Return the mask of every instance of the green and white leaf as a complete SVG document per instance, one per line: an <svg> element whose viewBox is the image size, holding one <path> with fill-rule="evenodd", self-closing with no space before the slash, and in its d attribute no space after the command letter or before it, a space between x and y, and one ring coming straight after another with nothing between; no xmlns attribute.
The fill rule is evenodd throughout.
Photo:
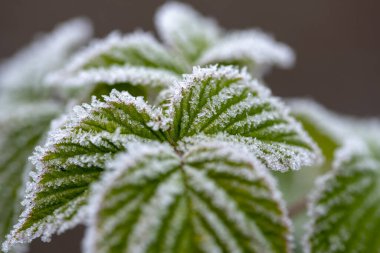
<svg viewBox="0 0 380 253"><path fill-rule="evenodd" d="M32 179L28 186L26 197L24 201L25 208L18 223L9 236L3 247L7 249L17 243L29 242L38 236L47 241L53 233L60 233L83 221L86 214L86 205L90 185L97 180L106 168L105 163L113 159L116 153L125 151L128 144L138 142L165 141L174 146L182 147L181 152L186 152L188 148L199 143L221 140L231 145L240 144L249 149L253 160L258 159L260 166L283 171L311 164L318 158L318 150L296 122L289 116L285 107L274 98L266 88L253 79L245 72L233 67L213 67L206 68L195 68L193 74L187 76L172 89L172 97L164 114L160 108L153 108L146 104L142 97L135 98L126 92L112 91L110 95L98 100L94 98L92 103L75 107L74 112L60 120L49 134L47 141L43 148L37 148L32 160L37 169L32 173Z"/></svg>
<svg viewBox="0 0 380 253"><path fill-rule="evenodd" d="M271 36L258 30L250 30L244 31L231 32L227 34L212 47L205 51L203 55L199 58L198 64L203 65L214 64L233 65L237 65L241 67L247 67L253 71L254 76L260 77L267 72L271 66L278 66L284 68L288 68L294 65L295 59L295 55L292 49L288 46L280 42L275 41Z"/></svg>
<svg viewBox="0 0 380 253"><path fill-rule="evenodd" d="M16 108L7 106L3 103L0 112L0 204L0 244L4 241L6 236L9 232L20 213L21 207L20 203L22 198L21 195L24 188L25 178L27 174L28 158L32 153L34 148L38 143L50 124L50 122L60 111L58 105L51 103L28 104L20 105ZM11 109L12 114L8 114Z"/></svg>
<svg viewBox="0 0 380 253"><path fill-rule="evenodd" d="M302 122L305 128L320 146L328 161L328 166L333 166L332 170L319 178L314 188L308 210L308 215L311 220L307 226L308 230L304 240L305 252L378 252L380 248L376 234L380 223L380 208L378 204L380 199L379 178L380 174L380 125L378 121L372 120L361 120L339 115L329 111L314 102L303 100L297 100L290 103L296 118Z"/></svg>
<svg viewBox="0 0 380 253"><path fill-rule="evenodd" d="M171 123L169 134L172 141L184 140L188 142L196 142L206 138L215 138L227 141L245 144L260 161L270 169L283 171L302 168L302 166L314 164L319 158L319 150L307 135L302 128L289 114L286 107L276 98L271 95L269 90L257 81L252 79L250 75L231 66L221 67L212 66L208 68L194 68L193 73L185 76L183 81L179 82L172 90L172 97L168 105L168 113Z"/></svg>
<svg viewBox="0 0 380 253"><path fill-rule="evenodd" d="M334 169L330 172L320 178L317 182L311 201L309 208L309 217L312 219L308 225L309 230L305 238L305 252L321 252L325 253L334 252L356 252L371 253L380 251L380 241L378 237L378 231L380 224L380 184L380 145L379 141L380 133L380 128L378 124L376 134L371 138L376 145L367 144L358 138L350 144L347 144L339 150L336 155Z"/></svg>
<svg viewBox="0 0 380 253"><path fill-rule="evenodd" d="M116 89L121 91L125 90L136 96L143 96L148 99L155 100L155 93L170 85L175 80L179 78L179 74L187 70L188 66L184 61L180 60L178 56L170 52L159 43L151 34L140 32L124 36L116 32L109 35L106 39L95 41L91 45L74 56L64 68L47 76L46 82L52 86L56 86L60 87L66 96L73 96L78 100L86 103L91 95L108 95L111 89Z"/></svg>
<svg viewBox="0 0 380 253"><path fill-rule="evenodd" d="M114 66L106 68L102 67L79 71L77 74L60 79L59 83L62 88L64 87L63 91L69 91L66 95L68 97L74 97L77 102L88 102L92 96L101 97L101 95L107 95L114 89L121 91L126 91L135 96L144 96L149 101L155 101L157 96L156 93L168 87L180 78L178 75L166 70L147 67L138 67L127 65L122 66Z"/></svg>
<svg viewBox="0 0 380 253"><path fill-rule="evenodd" d="M106 68L102 67L79 71L77 74L60 79L59 84L68 87L72 86L75 87L81 87L83 86L92 87L98 84L104 83L111 86L118 84L124 84L122 83L138 86L157 88L161 88L168 87L179 78L179 76L167 70L148 67L133 66L129 65L122 66L114 66Z"/></svg>
<svg viewBox="0 0 380 253"><path fill-rule="evenodd" d="M135 67L145 67L149 69L156 69L165 70L174 74L180 74L186 71L187 67L183 61L179 60L177 56L171 53L166 49L149 33L138 32L124 36L117 32L114 32L104 39L94 41L91 45L75 55L63 69L57 72L53 73L47 77L47 82L53 84L59 84L63 82L64 86L68 84L75 86L78 85L78 80L82 76L91 74L83 74L88 70L93 71L88 73L93 73L98 69L104 73L99 75L105 76L104 72L108 69L112 72L109 68L117 66L119 67L124 66L126 74L118 74L121 75L128 75L130 72L126 66ZM141 70L132 74L136 75L143 74ZM87 82L79 82L82 86ZM119 73L124 71L119 68ZM139 75L140 80L144 75ZM72 84L69 82L72 78L73 82Z"/></svg>
<svg viewBox="0 0 380 253"><path fill-rule="evenodd" d="M291 252L291 235L286 210L272 178L263 165L244 151L244 147L235 147L225 143L215 142L196 146L183 153L166 144L133 145L127 153L121 154L109 166L109 170L100 183L94 186L89 207L90 215L84 250L89 253L101 252L106 253L131 252L135 253L156 252L174 253L217 252Z"/></svg>
<svg viewBox="0 0 380 253"><path fill-rule="evenodd" d="M351 140L356 133L353 132L353 127L357 124L357 120L350 117L340 115L328 110L321 105L311 100L303 99L292 99L286 103L290 106L292 114L299 122L301 122L304 128L321 149L327 163L332 164L336 150L345 145L347 141Z"/></svg>
<svg viewBox="0 0 380 253"><path fill-rule="evenodd" d="M198 58L202 55L204 51L214 44L219 38L221 31L214 19L204 17L189 6L185 4L176 2L170 2L165 4L157 11L155 19L156 27L160 36L164 42L173 48L179 53L183 55L189 62L196 63Z"/></svg>
<svg viewBox="0 0 380 253"><path fill-rule="evenodd" d="M145 103L141 97L136 98L125 92L121 93L114 90L109 96L105 96L101 101L94 99L92 103L75 107L73 112L59 121L48 135L47 141L44 147L39 147L31 159L36 168L28 185L23 203L25 207L18 222L2 247L6 249L17 243L29 242L34 238L42 236L42 240L48 240L53 233L62 232L83 221L82 207L86 204L89 186L93 182L97 180L105 168L104 163L113 158L114 154L125 149L125 145L131 142L139 141L146 142L152 140L162 140L162 135L158 129L161 123L161 113L158 109L154 109Z"/></svg>
<svg viewBox="0 0 380 253"><path fill-rule="evenodd" d="M47 73L60 67L74 51L84 44L92 36L92 28L88 20L83 18L76 18L59 25L52 33L46 35L40 36L28 46L19 52L13 57L0 66L0 99L12 103L16 100L39 100L44 94L46 97L46 88L44 88L42 80Z"/></svg>
<svg viewBox="0 0 380 253"><path fill-rule="evenodd" d="M164 42L181 54L193 65L197 65L206 66L211 64L234 65L242 67L249 67L255 76L260 77L273 66L278 66L284 68L288 68L294 65L295 55L292 49L283 43L275 41L273 37L259 30L255 30L224 32L213 19L204 17L186 4L174 2L169 2L162 6L158 11L155 18L156 26L160 36Z"/></svg>
<svg viewBox="0 0 380 253"><path fill-rule="evenodd" d="M0 173L0 242L3 242L20 213L21 196L30 166L27 158L31 155L34 148L50 125L50 121L61 112L61 106L50 100L51 91L43 85L43 78L50 71L60 67L70 54L87 41L93 32L89 21L83 18L76 18L57 26L52 33L40 36L28 46L0 66Z"/></svg>

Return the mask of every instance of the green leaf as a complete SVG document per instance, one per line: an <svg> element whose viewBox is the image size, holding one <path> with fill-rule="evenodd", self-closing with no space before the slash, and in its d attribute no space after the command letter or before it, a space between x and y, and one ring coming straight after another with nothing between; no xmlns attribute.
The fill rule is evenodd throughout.
<svg viewBox="0 0 380 253"><path fill-rule="evenodd" d="M321 149L328 165L333 161L336 150L344 145L347 139L350 139L354 134L351 127L357 124L350 118L335 113L328 110L321 105L311 100L301 99L293 99L287 102L291 109L292 115L300 122L301 122L304 128Z"/></svg>
<svg viewBox="0 0 380 253"><path fill-rule="evenodd" d="M194 68L193 73L185 76L183 81L173 88L172 97L168 105L168 114L172 121L169 132L173 142L180 140L195 142L207 138L216 138L233 142L243 143L248 146L254 155L265 165L270 169L284 171L291 169L298 169L302 166L313 164L318 157L320 151L306 134L298 123L289 115L285 106L270 94L270 91L257 81L252 79L246 72L230 66L220 68L213 66L208 68Z"/></svg>
<svg viewBox="0 0 380 253"><path fill-rule="evenodd" d="M46 81L51 87L57 87L65 93L69 92L67 96L74 92L76 98L81 99L86 102L91 95L95 95L94 91L105 85L109 85L110 89L114 88L127 91L133 93L136 89L140 90L139 94L143 94L147 99L151 92L152 88L159 90L170 85L175 80L179 77L179 74L186 72L188 68L187 64L176 55L171 53L164 47L149 33L137 32L133 34L124 36L115 32L110 34L107 38L93 42L90 46L79 52L61 70L54 72L47 76Z"/></svg>
<svg viewBox="0 0 380 253"><path fill-rule="evenodd" d="M46 86L44 86L43 80L47 73L61 67L71 54L89 40L92 34L92 27L88 20L83 18L76 18L59 25L51 33L41 35L33 42L10 59L4 62L0 67L0 100L10 103L15 103L15 101L35 101L39 102L42 99L47 99L50 93Z"/></svg>
<svg viewBox="0 0 380 253"><path fill-rule="evenodd" d="M189 6L182 3L174 2L169 2L162 6L157 12L155 19L156 27L161 38L170 46L185 57L189 62L194 63L201 56L203 52L217 41L220 33L220 29L214 20L204 17Z"/></svg>
<svg viewBox="0 0 380 253"><path fill-rule="evenodd" d="M90 46L79 52L71 59L61 71L50 77L54 82L55 77L58 81L60 76L65 77L76 73L80 71L96 68L107 68L115 66L121 66L126 65L138 67L143 67L167 70L175 73L180 74L186 71L186 65L174 55L167 50L149 33L137 32L124 36L116 32L114 32L104 39L93 42Z"/></svg>
<svg viewBox="0 0 380 253"><path fill-rule="evenodd" d="M90 185L97 180L106 168L106 163L114 158L115 154L127 150L128 143L136 143L157 141L170 143L180 153L187 153L187 148L200 143L218 141L250 149L251 159L256 163L271 169L282 170L295 169L313 162L318 156L318 150L295 121L289 116L285 106L272 97L267 89L256 81L252 80L248 74L233 67L219 67L195 68L193 74L188 75L171 90L172 97L164 113L161 108L152 108L140 97L136 98L125 92L112 91L110 96L105 96L101 99L94 99L91 105L86 104L76 107L73 112L56 123L49 135L45 147L37 149L32 159L36 169L32 175L32 180L29 184L25 201L25 210L4 245L4 249L16 243L28 242L41 235L43 240L48 240L53 233L63 231L80 223L87 214L86 204ZM258 240L259 249L263 249L265 243L260 236Z"/></svg>
<svg viewBox="0 0 380 253"><path fill-rule="evenodd" d="M128 65L119 66L92 68L93 69L79 71L77 74L60 79L56 83L60 85L68 87L94 86L101 83L105 83L111 87L115 85L125 83L136 86L141 86L153 88L157 87L161 87L161 88L170 86L173 82L177 80L178 76L172 72L162 69L147 67L139 67ZM54 74L49 77L54 79Z"/></svg>
<svg viewBox="0 0 380 253"><path fill-rule="evenodd" d="M64 91L68 90L69 91L68 95L72 94L74 97L84 101L89 101L92 96L100 97L102 95L107 95L114 89L121 91L126 91L135 96L143 96L147 99L154 101L157 92L168 87L173 83L179 79L179 76L167 70L147 67L138 67L127 65L122 66L114 66L105 68L103 67L89 69L80 71L75 74L63 77L56 73L53 74L48 77L49 84L56 88L59 87Z"/></svg>
<svg viewBox="0 0 380 253"><path fill-rule="evenodd" d="M255 76L260 77L267 72L270 67L275 66L286 68L292 67L295 60L295 55L292 49L284 43L278 42L270 35L256 29L238 31L226 32L221 29L213 19L204 17L189 6L185 4L176 2L169 2L162 6L156 14L155 21L158 32L163 41L184 57L189 62L193 65L197 65L206 66L211 64L230 65L236 65L240 67L248 67Z"/></svg>
<svg viewBox="0 0 380 253"><path fill-rule="evenodd" d="M24 189L23 185L29 168L28 162L28 158L48 127L52 118L56 116L59 111L59 107L55 104L51 103L39 104L24 104L14 108L7 107L3 104L1 109L0 128L0 220L0 244L4 241L6 236L9 232L20 213L21 207L21 194ZM12 114L4 112L12 110Z"/></svg>
<svg viewBox="0 0 380 253"><path fill-rule="evenodd" d="M133 97L126 92L120 93L114 90L109 97L104 96L103 101L94 99L91 105L86 104L75 107L74 112L57 122L49 134L45 146L37 149L32 160L37 169L32 175L32 180L29 184L24 202L25 208L17 224L12 231L3 247L7 248L16 243L30 242L34 238L42 236L42 240L48 240L53 233L64 231L83 221L82 207L86 204L89 185L98 179L100 174L104 169L104 163L113 157L116 152L125 150L125 145L130 142L139 141L162 140L162 134L158 130L161 114L159 110L153 109L145 103L141 97L137 98Z"/></svg>
<svg viewBox="0 0 380 253"><path fill-rule="evenodd" d="M311 195L311 202L308 208L308 215L311 220L308 225L308 231L304 240L305 252L377 252L380 248L377 238L371 236L377 232L380 219L379 196L380 150L380 124L375 121L362 120L340 115L329 111L313 101L303 100L293 100L289 103L295 117L302 123L306 130L321 148L326 158L325 167L329 172L317 179ZM297 181L296 186L302 182Z"/></svg>
<svg viewBox="0 0 380 253"><path fill-rule="evenodd" d="M106 253L129 252L137 253L154 252L176 253L217 252L291 252L291 247L289 225L283 203L274 185L274 181L261 163L249 156L242 147L236 147L218 142L194 146L188 151L183 152L166 144L133 145L128 153L121 154L115 161L109 164L110 170L99 184L95 185L89 205L90 216L85 241L85 251Z"/></svg>
<svg viewBox="0 0 380 253"><path fill-rule="evenodd" d="M88 40L92 33L92 29L89 21L83 18L76 18L59 25L50 33L41 35L29 45L0 66L0 186L0 242L3 242L21 212L21 201L27 174L31 166L26 158L31 155L34 148L44 135L49 126L51 120L61 112L61 105L51 101L52 90L44 85L43 79L47 73L60 67L74 51ZM23 252L16 249L15 252Z"/></svg>
<svg viewBox="0 0 380 253"><path fill-rule="evenodd" d="M377 142L376 148L360 140L355 140L351 144L347 144L337 152L334 169L330 172L320 178L317 182L309 208L309 214L311 221L308 225L309 229L305 239L305 248L306 252L356 252L371 253L380 251L380 242L378 236L378 231L380 224L380 183L380 159L379 161L380 147L379 139L380 135L380 127L377 127L377 134L372 136L372 140Z"/></svg>
<svg viewBox="0 0 380 253"><path fill-rule="evenodd" d="M282 43L276 41L269 35L257 30L249 30L247 31L241 31L231 32L227 34L213 46L204 52L204 54L199 59L198 64L203 65L213 64L234 65L242 67L248 67L253 72L254 76L260 77L267 72L270 67L274 65L284 68L288 68L294 65L295 55L292 49L288 46Z"/></svg>

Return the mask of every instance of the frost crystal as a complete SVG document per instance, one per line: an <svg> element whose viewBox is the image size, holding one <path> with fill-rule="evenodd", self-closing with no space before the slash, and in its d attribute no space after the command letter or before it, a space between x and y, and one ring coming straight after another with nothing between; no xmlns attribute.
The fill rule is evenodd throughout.
<svg viewBox="0 0 380 253"><path fill-rule="evenodd" d="M172 91L172 96L167 107L172 122L171 133L174 139L181 139L186 138L187 142L192 136L200 140L204 136L226 140L237 143L242 143L250 147L254 154L269 168L276 170L285 171L291 169L298 169L305 165L310 165L319 159L319 151L317 147L306 134L301 127L289 114L285 106L275 98L271 96L270 91L257 81L252 79L246 72L233 67L220 67L212 66L208 68L194 68L193 74L184 76L184 80L176 84Z"/></svg>
<svg viewBox="0 0 380 253"><path fill-rule="evenodd" d="M353 250L357 252L375 252L380 249L374 242L378 239L372 238L378 228L376 224L380 219L380 209L378 206L380 199L378 194L379 190L378 181L380 177L380 163L370 155L368 148L362 143L355 141L351 145L347 144L338 151L333 170L317 180L315 189L311 197L308 209L311 220L307 225L308 229L304 239L305 252L341 252L349 250ZM361 231L360 236L356 236L356 230ZM352 227L356 228L354 231Z"/></svg>
<svg viewBox="0 0 380 253"><path fill-rule="evenodd" d="M51 34L41 36L26 48L21 51L13 58L1 65L0 70L0 86L7 88L18 88L22 86L34 84L35 85L41 85L41 80L47 72L55 69L61 65L73 51L88 40L92 33L92 29L88 20L83 18L77 18L59 25Z"/></svg>
<svg viewBox="0 0 380 253"><path fill-rule="evenodd" d="M355 120L351 118L336 114L328 110L321 105L311 100L303 99L293 99L286 102L291 107L291 111L294 115L302 120L307 120L311 122L316 128L328 135L332 138L337 142L341 144L352 134L349 126L353 124Z"/></svg>
<svg viewBox="0 0 380 253"><path fill-rule="evenodd" d="M243 147L237 149L225 143L217 142L210 142L196 146L180 155L167 144L153 143L146 145L133 145L127 153L121 155L108 165L112 168L104 177L102 181L93 187L89 207L90 214L84 247L85 252L147 252L152 249L167 253L180 251L182 243L194 251L208 249L212 252L222 251L237 252L257 252L269 250L274 251L281 249L285 252L290 252L289 222L284 207L270 175L260 163L254 159L250 159ZM126 225L124 232L115 237L115 233L122 224ZM241 202L233 196L238 192L246 197ZM262 205L256 199L265 198L271 205ZM267 236L269 232L277 238L276 244ZM188 237L181 238L180 234L184 232L189 233ZM201 237L211 241L193 240ZM268 228L268 223L273 229ZM233 170L230 164L234 164Z"/></svg>
<svg viewBox="0 0 380 253"><path fill-rule="evenodd" d="M104 39L93 41L91 45L78 53L60 70L49 74L45 80L48 84L62 88L84 88L88 86L96 86L87 90L88 94L96 90L96 87L101 87L109 85L119 89L134 90L124 85L140 86L142 93L149 96L149 88L156 86L159 90L168 85L181 74L188 73L191 65L205 66L211 64L219 63L224 65L231 63L241 67L246 64L250 66L254 65L254 74L260 77L265 70L274 65L289 67L294 60L294 54L286 45L274 41L272 37L256 30L237 32L223 33L214 20L204 17L184 3L166 3L156 14L156 25L160 35L169 48L162 45L149 33L139 31L129 35L123 35L118 32L113 32ZM116 85L123 84L123 88Z"/></svg>
<svg viewBox="0 0 380 253"><path fill-rule="evenodd" d="M71 76L62 76L62 73L58 73L48 76L47 83L56 85L60 85L68 87L73 86L75 87L92 85L102 83L106 83L110 85L121 83L126 83L134 85L141 85L147 87L165 87L171 85L178 77L178 76L166 70L143 67L137 67L126 65L124 66L115 66L108 68L95 68L87 70L83 70Z"/></svg>
<svg viewBox="0 0 380 253"><path fill-rule="evenodd" d="M287 45L275 41L270 35L258 30L223 32L222 30L213 19L203 17L189 6L181 3L170 2L166 4L158 11L155 19L158 32L164 42L182 54L191 64L205 66L218 63L225 65L231 64L243 67L248 65L253 72L255 76L260 77L273 65L286 68L290 67L294 64L295 58L294 52Z"/></svg>
<svg viewBox="0 0 380 253"><path fill-rule="evenodd" d="M171 2L166 4L159 9L156 15L155 20L156 26L159 33L164 42L173 47L186 57L193 63L202 53L206 49L213 44L218 38L220 33L220 29L214 20L204 17L187 5L175 2Z"/></svg>
<svg viewBox="0 0 380 253"><path fill-rule="evenodd" d="M97 40L91 43L89 47L76 54L64 68L56 74L65 76L84 69L100 67L108 67L114 65L122 65L127 64L137 66L155 67L169 70L182 72L177 65L176 57L170 54L150 33L140 32L136 32L130 35L123 36L118 32L113 32L106 38L101 40ZM51 78L54 80L54 72L53 77L48 77L48 81Z"/></svg>
<svg viewBox="0 0 380 253"><path fill-rule="evenodd" d="M21 212L21 207L19 203L23 196L24 189L23 185L27 180L27 175L30 170L30 166L27 161L27 157L31 154L35 146L45 131L50 121L56 114L60 112L59 108L56 104L50 103L37 103L39 104L18 105L18 107L12 107L12 116L6 113L10 108L5 106L0 109L0 206L2 206L0 213L0 234L1 238L5 238L11 227Z"/></svg>
<svg viewBox="0 0 380 253"><path fill-rule="evenodd" d="M60 25L50 34L40 36L30 45L0 66L0 194L0 206L4 207L0 210L0 241L2 242L21 212L19 203L24 190L24 184L29 179L27 175L31 169L27 159L44 134L50 122L61 110L61 105L49 97L50 91L43 87L43 77L50 71L60 67L72 52L86 42L92 32L89 22L83 18L77 18ZM10 244L4 243L4 249L10 250Z"/></svg>
<svg viewBox="0 0 380 253"><path fill-rule="evenodd" d="M295 113L306 125L310 122L315 122L315 129L311 129L315 136L319 136L323 133L336 141L338 145L334 146L332 162L333 169L324 175L317 179L315 187L310 197L310 202L308 208L308 214L311 219L306 226L307 230L304 240L304 246L305 252L345 252L349 251L358 252L375 252L379 250L378 244L374 243L378 239L373 236L379 228L376 224L380 221L379 194L380 162L379 158L380 148L379 140L380 124L373 120L360 120L333 114L314 103L304 102L293 102L293 107L296 108ZM325 150L325 146L320 146ZM324 139L319 137L320 141Z"/></svg>
<svg viewBox="0 0 380 253"><path fill-rule="evenodd" d="M284 44L277 42L270 36L258 30L234 32L226 35L219 43L207 50L202 56L199 61L200 65L212 64L220 62L223 63L229 63L240 62L243 66L250 63L254 69L256 74L266 71L267 68L273 65L277 65L286 68L290 67L294 64L295 56L291 48Z"/></svg>
<svg viewBox="0 0 380 253"><path fill-rule="evenodd" d="M224 32L214 20L203 16L185 4L172 2L164 5L156 14L156 24L164 46L149 33L141 32L125 35L114 32L104 39L95 41L71 57L67 63L63 64L70 54L86 41L92 32L86 20L78 19L58 27L51 36L46 36L0 67L0 88L5 92L0 103L2 108L11 109L15 117L0 116L0 200L15 202L14 193L22 189L21 174L28 172L25 194L17 224L10 228L18 209L6 206L0 210L0 236L9 233L2 245L4 251L9 251L16 245L29 242L38 237L47 242L54 233L60 233L84 221L88 226L84 247L86 252L131 252L136 253L157 252L216 252L292 252L291 226L282 197L268 169L281 171L294 170L317 163L321 158L319 149L296 120L289 113L288 108L259 81L265 71L271 66L290 67L294 61L294 53L290 48L258 30ZM380 146L366 144L350 149L343 149L337 153L336 166L348 163L353 155L366 155ZM334 238L334 248L342 248L341 239L349 236L343 228ZM373 182L364 178L357 186L365 188ZM30 160L33 167L24 159L38 143ZM67 108L67 113L50 122L63 108ZM356 123L355 128L365 136L365 128ZM359 163L363 167L372 169L373 163ZM15 184L13 188L3 187L8 180ZM27 101L17 106L16 96ZM158 99L155 106L148 104L148 99ZM88 101L92 97L91 102L78 105L77 101ZM43 137L44 132L50 123L50 131ZM351 203L352 198L347 197L344 203ZM325 213L318 205L317 213ZM160 91L160 96L155 98L155 91Z"/></svg>
<svg viewBox="0 0 380 253"><path fill-rule="evenodd" d="M31 159L36 168L31 175L31 180L27 186L25 199L22 203L25 207L18 222L2 247L7 251L11 245L18 243L29 242L34 238L42 236L42 240L48 240L53 233L65 231L83 221L84 214L82 210L87 201L88 188L91 183L97 179L104 168L106 162L112 159L115 153L125 150L126 144L137 141L142 142L162 138L156 130L162 125L158 122L162 116L159 109L153 109L144 102L142 98L135 98L126 92L120 93L115 90L101 101L94 99L90 105L86 104L74 108L73 113L63 118L64 122L60 120L48 135L45 146L37 148L34 155ZM46 213L42 218L39 213ZM66 189L75 189L70 192ZM147 125L152 125L151 129Z"/></svg>

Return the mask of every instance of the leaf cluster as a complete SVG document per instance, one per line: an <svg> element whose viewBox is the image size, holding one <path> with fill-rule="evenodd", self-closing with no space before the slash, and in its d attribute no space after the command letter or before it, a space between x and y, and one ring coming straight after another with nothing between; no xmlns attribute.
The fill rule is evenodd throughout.
<svg viewBox="0 0 380 253"><path fill-rule="evenodd" d="M225 31L213 19L205 17L185 4L171 2L162 6L154 18L161 42L150 33L139 31L126 35L114 31L105 38L89 41L92 29L87 19L75 19L58 26L52 33L41 37L0 67L0 237L3 251L20 251L36 237L48 242L52 236L84 223L87 227L83 247L84 252L120 253L187 252L300 252L379 252L380 244L376 233L380 224L380 179L380 123L376 120L362 120L336 114L311 101L305 100L282 101L273 95L263 82L264 75L272 66L291 67L295 58L292 49L259 30ZM299 224L306 224L306 232Z"/></svg>

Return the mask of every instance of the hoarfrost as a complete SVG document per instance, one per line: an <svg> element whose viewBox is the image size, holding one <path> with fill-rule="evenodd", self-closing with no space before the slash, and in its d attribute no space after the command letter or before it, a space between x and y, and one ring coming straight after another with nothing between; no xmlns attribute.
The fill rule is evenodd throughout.
<svg viewBox="0 0 380 253"><path fill-rule="evenodd" d="M192 60L196 59L203 50L213 44L218 38L220 34L220 29L215 21L212 19L204 17L186 4L174 2L169 2L162 6L156 13L155 20L156 27L160 36L164 41L166 43L187 56Z"/></svg>
<svg viewBox="0 0 380 253"><path fill-rule="evenodd" d="M148 87L163 87L170 86L179 77L170 71L145 67L138 67L127 65L124 66L113 66L109 68L95 68L87 70L83 70L73 75L65 76L60 72L52 74L48 76L46 82L55 86L60 85L67 87L78 87L91 85L101 83L106 83L109 85L120 83L126 83L134 85L140 85Z"/></svg>
<svg viewBox="0 0 380 253"><path fill-rule="evenodd" d="M205 52L200 59L198 63L202 65L211 64L219 62L232 62L249 60L254 64L254 68L258 68L258 70L255 69L255 73L259 74L262 70L264 73L267 68L273 65L276 65L280 67L287 68L292 67L295 61L295 55L292 49L283 43L277 42L270 36L258 30L250 30L248 31L244 31L232 32L228 34L219 42Z"/></svg>
<svg viewBox="0 0 380 253"><path fill-rule="evenodd" d="M251 157L244 146L236 145L229 143L215 141L192 146L187 150L175 150L170 145L152 142L147 145L135 143L130 145L127 152L119 155L115 160L108 163L109 169L101 181L93 186L88 210L90 214L87 223L89 227L86 233L84 244L84 250L90 252L102 252L124 240L121 235L114 235L113 230L135 210L141 210L141 215L137 217L137 222L133 223L127 239L126 250L136 252L145 252L151 245L155 238L164 221L169 222L163 218L170 211L169 206L174 202L174 198L179 198L187 192L191 207L195 209L191 214L198 213L207 220L221 238L228 239L226 243L231 252L242 252L243 248L239 245L227 224L210 209L198 195L209 198L213 207L225 211L228 222L233 222L236 230L247 236L254 237L255 241L248 242L250 249L267 249L274 247L265 235L249 216L237 205L237 201L233 200L222 187L206 175L210 169L218 169L227 160L227 168L232 163L242 164L236 170L242 170L249 175L249 181L253 182L260 181L266 186L259 184L257 190L252 192L256 197L268 198L275 202L281 214L267 210L257 208L274 223L289 228L290 223L287 217L285 206L276 187L275 182L264 166L257 160ZM149 198L144 201L140 196L118 191L127 186L139 185L140 186L161 175L166 175ZM195 230L212 240L214 235L204 231L199 223ZM101 212L104 208L114 210L113 216L109 218L104 217ZM172 239L171 236L162 238L167 250L171 249ZM291 247L291 233L283 233L285 238L288 252ZM185 212L189 211L182 208L172 215L178 218L180 212ZM212 164L219 160L218 166L208 168L208 159ZM191 163L204 165L205 169L200 170ZM208 245L210 250L215 251L218 245ZM135 196L126 203L125 199L131 195ZM225 171L231 174L231 169ZM112 190L116 191L110 196ZM104 238L108 238L105 244ZM179 226L184 224L175 223ZM181 229L176 227L172 229Z"/></svg>
<svg viewBox="0 0 380 253"><path fill-rule="evenodd" d="M74 50L84 44L89 39L92 34L92 28L90 22L84 18L77 18L57 26L51 34L41 35L30 45L18 53L12 58L4 63L0 68L0 86L10 89L21 87L25 85L39 85L45 74L61 65Z"/></svg>
<svg viewBox="0 0 380 253"><path fill-rule="evenodd" d="M300 124L291 117L288 109L279 99L272 97L270 91L258 81L253 79L244 69L240 70L235 67L227 66L211 66L207 68L194 67L193 74L184 75L184 79L176 84L171 91L171 97L167 105L167 112L172 120L172 124L177 120L185 134L179 138L194 136L198 141L202 136L227 140L236 143L240 142L250 146L253 153L267 166L275 170L285 171L289 169L295 169L321 162L321 153L317 146L305 132ZM307 147L291 143L290 139L276 139L276 135L294 136L295 142L303 142ZM179 110L184 110L181 106L183 99L187 99L187 111L179 113ZM215 87L219 87L217 94L209 94L209 90ZM251 109L263 107L252 115L248 115ZM244 92L249 93L242 100L239 96ZM226 104L231 98L237 98L230 105ZM224 82L229 83L226 87L217 86ZM176 114L181 115L181 119L176 119ZM241 114L243 119L237 120ZM268 123L270 127L262 127ZM189 115L194 112L198 113L195 115ZM205 101L200 104L200 100Z"/></svg>

